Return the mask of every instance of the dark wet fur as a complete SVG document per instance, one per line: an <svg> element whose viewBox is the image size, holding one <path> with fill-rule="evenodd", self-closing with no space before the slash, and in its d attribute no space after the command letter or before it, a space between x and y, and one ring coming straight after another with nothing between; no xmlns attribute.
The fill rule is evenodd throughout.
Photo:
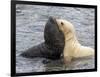
<svg viewBox="0 0 100 77"><path fill-rule="evenodd" d="M44 40L46 41L36 46L34 46L30 48L21 54L23 57L31 58L38 57L42 57L51 59L55 60L53 59L59 59L61 55L62 51L63 53L64 43L64 37L63 33L59 31L55 18L51 17L50 17L47 22L44 30Z"/></svg>

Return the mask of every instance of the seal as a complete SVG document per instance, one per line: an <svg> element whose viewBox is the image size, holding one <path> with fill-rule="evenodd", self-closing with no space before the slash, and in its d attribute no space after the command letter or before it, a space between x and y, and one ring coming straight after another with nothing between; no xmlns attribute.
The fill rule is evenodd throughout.
<svg viewBox="0 0 100 77"><path fill-rule="evenodd" d="M59 30L57 25L56 18L52 17L49 17L49 18L45 26L44 33L44 42L43 42L40 44L36 46L34 46L25 51L20 55L27 58L42 57L55 60L55 59L59 59L61 55L62 51L63 53L64 45L64 36L62 32L60 31Z"/></svg>
<svg viewBox="0 0 100 77"><path fill-rule="evenodd" d="M74 58L78 58L92 56L94 55L94 49L89 47L83 46L81 45L77 39L74 26L73 27L73 23L72 25L69 21L62 19L56 19L57 25L58 23L59 30L63 32L65 40L64 39L65 43L63 54L64 60L65 63L72 62L70 61Z"/></svg>

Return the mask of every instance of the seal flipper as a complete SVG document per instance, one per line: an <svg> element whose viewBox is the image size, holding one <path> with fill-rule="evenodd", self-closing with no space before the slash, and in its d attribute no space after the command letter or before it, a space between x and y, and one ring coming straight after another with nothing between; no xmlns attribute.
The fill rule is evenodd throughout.
<svg viewBox="0 0 100 77"><path fill-rule="evenodd" d="M51 59L55 60L53 59L59 59L62 52L63 52L64 44L64 37L63 33L59 31L56 21L56 19L52 17L50 17L46 24L44 31L44 40L46 41L38 45L31 48L30 48L21 54L23 57L31 58L38 57L42 57Z"/></svg>
<svg viewBox="0 0 100 77"><path fill-rule="evenodd" d="M40 57L38 56L43 57L43 54L41 53L42 51L41 50L44 50L45 52L44 47L44 43L41 43L41 44L34 46L28 49L21 54L21 56L28 58L38 57ZM43 46L43 49L42 48Z"/></svg>
<svg viewBox="0 0 100 77"><path fill-rule="evenodd" d="M42 43L38 45L30 48L22 53L21 56L28 58L41 57L47 58L50 59L59 59L60 57L60 55L55 53L55 51L50 49L47 45L44 44L46 43ZM54 52L54 53L53 54L53 52Z"/></svg>
<svg viewBox="0 0 100 77"><path fill-rule="evenodd" d="M95 52L93 48L82 46L80 46L80 50L76 52L78 53L73 56L76 58L87 57L92 56L96 53Z"/></svg>

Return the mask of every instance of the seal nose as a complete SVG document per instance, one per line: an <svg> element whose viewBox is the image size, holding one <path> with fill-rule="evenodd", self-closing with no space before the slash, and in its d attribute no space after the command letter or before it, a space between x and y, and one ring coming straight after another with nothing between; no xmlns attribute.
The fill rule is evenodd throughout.
<svg viewBox="0 0 100 77"><path fill-rule="evenodd" d="M50 22L55 23L56 23L56 18L54 17L49 17Z"/></svg>

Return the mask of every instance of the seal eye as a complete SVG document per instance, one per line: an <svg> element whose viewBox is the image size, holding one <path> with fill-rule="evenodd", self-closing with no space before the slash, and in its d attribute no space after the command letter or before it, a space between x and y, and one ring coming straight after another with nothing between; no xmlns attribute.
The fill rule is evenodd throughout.
<svg viewBox="0 0 100 77"><path fill-rule="evenodd" d="M62 23L61 21L61 25L64 25L63 21Z"/></svg>

